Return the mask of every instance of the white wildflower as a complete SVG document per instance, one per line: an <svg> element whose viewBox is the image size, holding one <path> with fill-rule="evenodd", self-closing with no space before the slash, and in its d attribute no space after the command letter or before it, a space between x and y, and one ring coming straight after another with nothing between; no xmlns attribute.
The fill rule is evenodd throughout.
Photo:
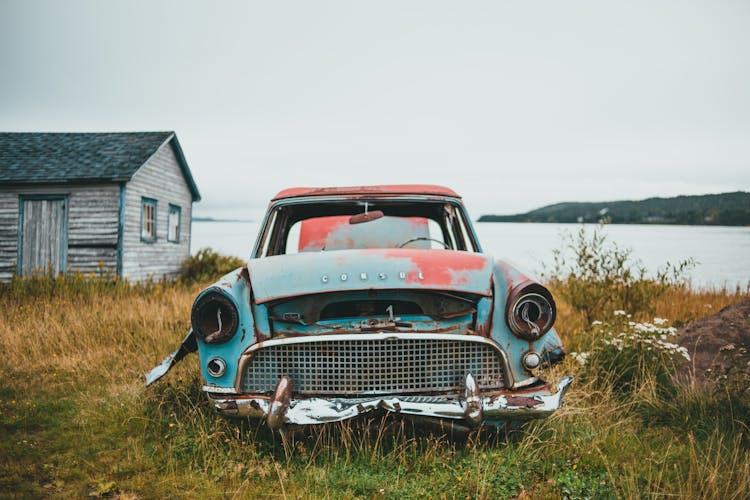
<svg viewBox="0 0 750 500"><path fill-rule="evenodd" d="M655 317L653 322L657 325L662 325L667 323L668 321L667 319L663 318Z"/></svg>
<svg viewBox="0 0 750 500"><path fill-rule="evenodd" d="M582 366L585 366L587 359L588 358L590 353L588 352L580 352L582 353L571 352L571 357Z"/></svg>
<svg viewBox="0 0 750 500"><path fill-rule="evenodd" d="M626 315L626 312L623 310L615 310L614 313L615 316L622 316Z"/></svg>
<svg viewBox="0 0 750 500"><path fill-rule="evenodd" d="M597 325L601 325L603 324L602 321L596 320L591 323L591 324L595 326Z"/></svg>
<svg viewBox="0 0 750 500"><path fill-rule="evenodd" d="M687 348L683 346L679 346L676 351L683 356L687 361L690 361L691 359Z"/></svg>

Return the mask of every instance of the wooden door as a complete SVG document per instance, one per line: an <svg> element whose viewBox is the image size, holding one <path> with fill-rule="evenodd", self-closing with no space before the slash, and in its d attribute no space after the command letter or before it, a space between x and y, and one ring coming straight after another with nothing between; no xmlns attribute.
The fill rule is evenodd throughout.
<svg viewBox="0 0 750 500"><path fill-rule="evenodd" d="M21 212L20 243L20 276L29 276L34 273L49 272L56 274L65 270L67 251L66 217L67 201L64 197L51 197L47 198L33 198L21 199L22 208Z"/></svg>

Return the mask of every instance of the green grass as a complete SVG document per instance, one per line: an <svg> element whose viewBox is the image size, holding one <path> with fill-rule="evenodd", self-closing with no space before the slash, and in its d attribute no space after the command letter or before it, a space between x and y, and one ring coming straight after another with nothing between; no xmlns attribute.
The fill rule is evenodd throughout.
<svg viewBox="0 0 750 500"><path fill-rule="evenodd" d="M0 472L0 497L118 497L122 498L207 497L247 498L253 496L359 498L619 498L623 497L746 498L750 493L747 407L717 389L668 386L647 374L630 391L616 391L607 377L570 359L547 376L554 378L570 372L578 376L563 409L551 417L509 433L476 432L463 441L424 431L407 420L381 415L280 436L255 422L228 421L215 414L201 392L196 357L189 357L158 384L146 389L142 375L177 345L187 329L190 305L201 285L155 283L139 286L75 276L57 279L19 280L0 289ZM748 296L725 292L696 292L678 285L661 291L650 311L675 321L688 321ZM580 351L591 349L596 340L582 312L560 300L558 326L566 344Z"/></svg>

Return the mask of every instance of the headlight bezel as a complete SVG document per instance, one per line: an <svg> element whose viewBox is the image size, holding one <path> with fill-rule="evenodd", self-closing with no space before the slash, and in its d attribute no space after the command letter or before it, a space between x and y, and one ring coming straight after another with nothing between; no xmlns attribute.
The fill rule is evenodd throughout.
<svg viewBox="0 0 750 500"><path fill-rule="evenodd" d="M201 342L211 345L226 343L233 338L239 328L239 314L238 309L234 301L229 295L218 289L210 289L200 295L194 303L191 312L191 324L196 336Z"/></svg>
<svg viewBox="0 0 750 500"><path fill-rule="evenodd" d="M528 280L513 287L508 295L506 303L506 322L511 331L518 337L528 341L533 341L537 340L547 333L553 326L556 318L556 305L552 295L546 287L534 281Z"/></svg>

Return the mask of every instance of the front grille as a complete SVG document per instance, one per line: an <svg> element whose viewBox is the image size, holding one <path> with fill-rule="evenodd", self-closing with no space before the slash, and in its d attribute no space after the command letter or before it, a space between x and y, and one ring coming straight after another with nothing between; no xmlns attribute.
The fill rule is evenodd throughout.
<svg viewBox="0 0 750 500"><path fill-rule="evenodd" d="M297 343L286 343L265 347L255 352L247 364L241 380L241 391L256 393L269 393L273 391L280 378L285 375L291 378L294 395L355 396L359 395L436 394L455 393L463 390L466 374L472 374L481 390L495 390L503 387L503 366L499 353L491 346L482 342L431 337L433 338L392 338L329 340Z"/></svg>

